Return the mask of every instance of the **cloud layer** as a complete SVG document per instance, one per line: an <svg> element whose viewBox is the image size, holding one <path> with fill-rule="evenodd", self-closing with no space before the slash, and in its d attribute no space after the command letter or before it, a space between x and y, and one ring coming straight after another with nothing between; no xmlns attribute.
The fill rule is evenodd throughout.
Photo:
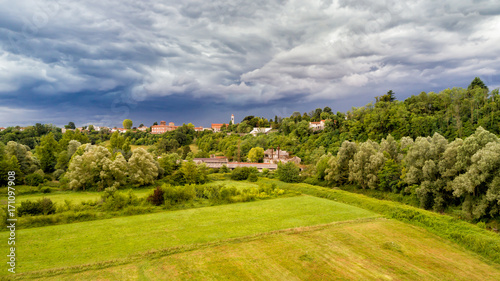
<svg viewBox="0 0 500 281"><path fill-rule="evenodd" d="M240 109L242 105L262 110L281 106L310 105L349 99L366 101L391 89L403 97L423 91L437 90L453 86L465 86L478 75L492 88L500 86L500 78L497 74L500 67L500 4L496 1L379 1L377 5L369 1L180 1L73 1L55 0L8 2L4 0L0 4L0 103L16 110L29 110L41 119L53 118L55 122L68 117L107 120L114 117L118 102L127 106L129 113L119 112L119 116L147 111L145 104L177 101L179 106L171 104L173 110L188 102ZM185 106L184 110L199 114L201 106ZM1 122L10 123L20 119L3 116ZM63 112L79 112L82 116L67 116ZM55 116L54 107L60 112Z"/></svg>

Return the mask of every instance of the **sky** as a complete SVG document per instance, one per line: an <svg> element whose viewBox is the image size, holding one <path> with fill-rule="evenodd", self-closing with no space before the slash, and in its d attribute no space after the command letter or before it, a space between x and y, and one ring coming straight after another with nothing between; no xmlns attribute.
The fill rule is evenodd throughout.
<svg viewBox="0 0 500 281"><path fill-rule="evenodd" d="M90 124L120 126L123 119L132 119L135 127L142 123L149 126L162 120L178 124L189 123L206 127L213 123L228 123L231 114L235 115L236 123L249 114L273 119L275 115L287 117L295 111L306 112L327 106L341 112L367 104L392 89L400 101L419 92L439 91L453 87L466 87L478 75L491 90L500 87L500 1L361 1L329 0L287 1L283 0L223 1L155 1L109 0L105 1L27 0L14 1L0 0L0 127L49 123L60 126L72 121L78 126Z"/></svg>

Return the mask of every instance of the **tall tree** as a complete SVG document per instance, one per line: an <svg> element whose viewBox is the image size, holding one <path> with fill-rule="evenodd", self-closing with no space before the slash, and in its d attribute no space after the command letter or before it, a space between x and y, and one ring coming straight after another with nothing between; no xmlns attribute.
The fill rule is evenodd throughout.
<svg viewBox="0 0 500 281"><path fill-rule="evenodd" d="M123 128L127 129L131 129L133 124L132 120L128 119L124 119L126 120L123 120Z"/></svg>
<svg viewBox="0 0 500 281"><path fill-rule="evenodd" d="M44 172L49 173L53 172L56 165L57 161L56 153L58 148L58 144L54 138L52 131L50 133L42 137L41 140L40 145L36 147L36 154L40 162L40 167Z"/></svg>

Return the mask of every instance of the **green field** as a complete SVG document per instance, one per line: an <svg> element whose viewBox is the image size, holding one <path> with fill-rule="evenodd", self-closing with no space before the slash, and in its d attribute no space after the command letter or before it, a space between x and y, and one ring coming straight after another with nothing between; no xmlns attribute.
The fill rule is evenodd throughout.
<svg viewBox="0 0 500 281"><path fill-rule="evenodd" d="M293 231L270 234L255 240L231 243L174 254L152 259L146 259L133 263L96 270L89 270L74 274L65 274L44 278L40 280L500 280L500 269L482 261L477 257L423 230L394 220L374 219L332 224L321 227L310 227L300 228Z"/></svg>
<svg viewBox="0 0 500 281"><path fill-rule="evenodd" d="M244 181L226 180L224 181L215 181L204 184L204 185L208 186L219 185L223 185L226 187L234 187L239 190L242 190L248 188L257 188L260 186L256 183Z"/></svg>
<svg viewBox="0 0 500 281"><path fill-rule="evenodd" d="M117 259L125 259L136 254L172 247L197 243L204 243L283 229L329 223L336 221L341 221L379 216L369 211L324 199L308 196L295 197L185 210L70 224L18 230L18 242L17 255L21 257L16 271L20 272L74 266ZM0 233L0 239L6 241L8 232ZM6 252L6 243L2 243L0 251Z"/></svg>
<svg viewBox="0 0 500 281"><path fill-rule="evenodd" d="M50 193L38 193L34 194L20 195L16 197L16 204L20 204L20 202L27 200L35 201L42 198L48 198L52 200L52 202L59 204L65 204L65 200L69 200L74 204L78 204L84 201L93 201L101 198L103 192L97 192L83 191L79 192L69 191L58 191ZM148 189L131 189L133 193L139 198L145 197L152 193L153 188ZM0 199L0 203L4 205L7 200L3 198L4 199ZM122 192L128 192L128 190L119 190Z"/></svg>

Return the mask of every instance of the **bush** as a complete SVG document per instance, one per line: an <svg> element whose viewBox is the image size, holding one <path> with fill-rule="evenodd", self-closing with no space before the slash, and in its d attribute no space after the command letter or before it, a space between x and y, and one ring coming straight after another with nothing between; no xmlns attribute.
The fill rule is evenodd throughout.
<svg viewBox="0 0 500 281"><path fill-rule="evenodd" d="M231 179L236 180L244 180L248 179L249 175L253 173L257 173L256 168L244 167L238 167L234 169L231 174Z"/></svg>
<svg viewBox="0 0 500 281"><path fill-rule="evenodd" d="M197 194L195 189L193 185L179 186L177 187L168 185L164 185L163 187L164 193L164 199L166 204L168 205L172 205L195 199Z"/></svg>
<svg viewBox="0 0 500 281"><path fill-rule="evenodd" d="M40 190L42 193L51 193L51 189L49 187L45 187Z"/></svg>
<svg viewBox="0 0 500 281"><path fill-rule="evenodd" d="M165 200L164 197L164 192L160 186L157 186L153 193L147 199L147 201L156 206L159 206L163 204Z"/></svg>
<svg viewBox="0 0 500 281"><path fill-rule="evenodd" d="M256 174L254 173L250 174L248 177L248 181L253 182L257 182L258 180L258 178Z"/></svg>
<svg viewBox="0 0 500 281"><path fill-rule="evenodd" d="M61 176L65 173L65 171L61 169L57 169L59 170L54 171L53 175L55 179L59 180Z"/></svg>
<svg viewBox="0 0 500 281"><path fill-rule="evenodd" d="M32 201L28 200L21 202L21 205L18 209L18 214L20 217L26 215L37 215L44 214L42 215L54 214L56 210L56 207L54 203L48 198L43 198L36 201Z"/></svg>
<svg viewBox="0 0 500 281"><path fill-rule="evenodd" d="M38 185L43 183L44 181L44 177L41 175L37 173L33 173L25 177L25 179L26 185L33 186L38 186Z"/></svg>
<svg viewBox="0 0 500 281"><path fill-rule="evenodd" d="M279 180L290 183L293 182L297 182L299 181L300 169L292 162L288 162L285 164L278 164L277 177L278 175Z"/></svg>
<svg viewBox="0 0 500 281"><path fill-rule="evenodd" d="M130 205L136 205L140 202L134 194L133 194L131 190L126 195L117 191L115 187L105 188L105 193L101 198L103 202L101 207L105 210L110 211L117 211L122 209Z"/></svg>

